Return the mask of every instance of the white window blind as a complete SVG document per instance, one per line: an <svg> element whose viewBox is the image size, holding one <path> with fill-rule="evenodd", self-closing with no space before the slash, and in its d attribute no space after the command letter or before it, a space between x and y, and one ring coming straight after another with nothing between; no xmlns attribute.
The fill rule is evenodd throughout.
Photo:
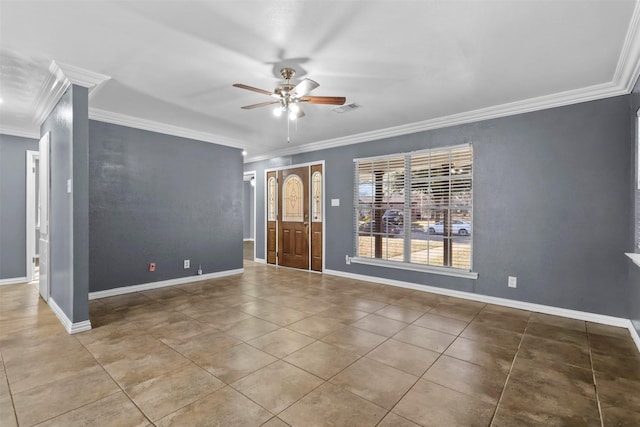
<svg viewBox="0 0 640 427"><path fill-rule="evenodd" d="M428 266L442 267L468 271L472 270L472 148L470 144L460 146L355 160L354 214L354 252L357 257Z"/></svg>

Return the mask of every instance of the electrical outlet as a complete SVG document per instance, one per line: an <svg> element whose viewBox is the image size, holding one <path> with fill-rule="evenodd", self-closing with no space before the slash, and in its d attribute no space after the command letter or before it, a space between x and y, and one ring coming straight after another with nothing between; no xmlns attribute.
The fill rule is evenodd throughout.
<svg viewBox="0 0 640 427"><path fill-rule="evenodd" d="M150 264L149 262L149 266L148 268L149 272L155 272L156 268L156 264L155 262L151 262Z"/></svg>
<svg viewBox="0 0 640 427"><path fill-rule="evenodd" d="M190 260L184 260L184 269L186 269L190 268Z"/></svg>
<svg viewBox="0 0 640 427"><path fill-rule="evenodd" d="M345 255L345 261L348 266L351 262L349 255Z"/></svg>
<svg viewBox="0 0 640 427"><path fill-rule="evenodd" d="M509 276L508 279L508 287L511 288L517 288L517 277L513 276Z"/></svg>

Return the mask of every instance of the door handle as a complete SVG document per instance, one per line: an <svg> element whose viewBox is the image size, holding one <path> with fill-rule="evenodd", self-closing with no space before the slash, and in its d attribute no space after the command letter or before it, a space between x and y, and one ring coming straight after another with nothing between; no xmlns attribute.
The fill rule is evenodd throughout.
<svg viewBox="0 0 640 427"><path fill-rule="evenodd" d="M306 221L305 220L303 224L306 226L308 225L308 222Z"/></svg>

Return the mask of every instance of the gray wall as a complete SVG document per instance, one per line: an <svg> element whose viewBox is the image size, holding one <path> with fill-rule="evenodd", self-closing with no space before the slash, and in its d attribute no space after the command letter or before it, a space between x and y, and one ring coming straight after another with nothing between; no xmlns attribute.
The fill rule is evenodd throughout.
<svg viewBox="0 0 640 427"><path fill-rule="evenodd" d="M243 239L254 239L254 188L249 181L244 181L243 184Z"/></svg>
<svg viewBox="0 0 640 427"><path fill-rule="evenodd" d="M0 279L22 278L26 276L26 150L38 151L38 140L0 134Z"/></svg>
<svg viewBox="0 0 640 427"><path fill-rule="evenodd" d="M50 194L49 254L50 264L49 286L51 296L71 321L75 323L88 320L88 249L88 153L88 92L86 88L72 85L61 98L56 106L41 126L41 135L51 131L50 177L51 175ZM72 192L67 192L67 179L72 179Z"/></svg>
<svg viewBox="0 0 640 427"><path fill-rule="evenodd" d="M242 154L238 149L99 122L90 120L89 178L90 290L97 291L194 275L201 263L204 274L242 268L242 191ZM186 271L183 267L183 259L190 259L192 267ZM156 272L148 272L149 262L156 262Z"/></svg>
<svg viewBox="0 0 640 427"><path fill-rule="evenodd" d="M257 170L256 246L258 258L264 259L264 169L277 166L325 160L326 200L340 198L340 207L326 207L326 269L369 275L596 313L628 317L627 258L621 255L628 247L631 232L628 217L630 210L630 127L628 96L613 98L375 141L246 164L245 170ZM353 159L458 144L472 141L474 149L474 205L473 270L479 273L479 279L473 280L386 268L345 263L345 255L353 255ZM508 289L506 278L510 275L518 276L518 289Z"/></svg>

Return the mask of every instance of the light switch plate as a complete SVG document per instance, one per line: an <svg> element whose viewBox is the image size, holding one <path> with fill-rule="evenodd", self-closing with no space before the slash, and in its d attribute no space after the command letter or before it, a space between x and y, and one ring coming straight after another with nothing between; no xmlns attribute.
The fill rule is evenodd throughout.
<svg viewBox="0 0 640 427"><path fill-rule="evenodd" d="M331 199L331 206L340 206L340 199Z"/></svg>

